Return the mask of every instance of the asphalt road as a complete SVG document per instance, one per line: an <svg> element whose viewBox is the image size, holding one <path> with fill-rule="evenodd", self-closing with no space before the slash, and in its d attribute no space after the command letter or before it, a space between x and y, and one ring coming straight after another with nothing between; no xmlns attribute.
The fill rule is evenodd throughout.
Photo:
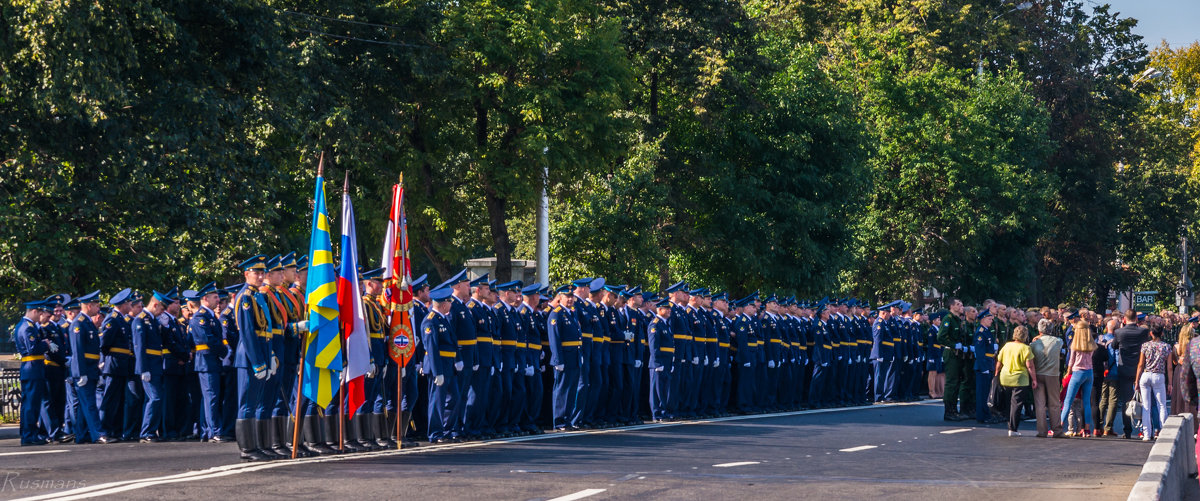
<svg viewBox="0 0 1200 501"><path fill-rule="evenodd" d="M267 498L308 499L343 494L369 499L484 499L489 500L606 499L691 499L745 497L760 499L990 499L1000 496L1019 499L1088 500L1125 499L1149 453L1150 444L1122 439L1036 439L1029 423L1024 437L1007 438L1004 427L942 422L940 402L820 411L582 432L271 463L238 463L235 445L185 443L18 447L15 440L0 441L0 498L75 499L104 495L127 499L224 499Z"/></svg>

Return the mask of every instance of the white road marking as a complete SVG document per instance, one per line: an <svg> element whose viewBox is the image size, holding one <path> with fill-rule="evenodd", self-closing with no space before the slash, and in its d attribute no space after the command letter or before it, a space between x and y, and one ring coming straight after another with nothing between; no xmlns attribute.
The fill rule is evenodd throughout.
<svg viewBox="0 0 1200 501"><path fill-rule="evenodd" d="M854 452L871 449L875 448L878 446L870 445L865 445L861 446L853 447L850 448L840 449L839 452Z"/></svg>
<svg viewBox="0 0 1200 501"><path fill-rule="evenodd" d="M546 501L572 501L592 496L606 491L606 489L586 489L575 493L559 497L553 498Z"/></svg>
<svg viewBox="0 0 1200 501"><path fill-rule="evenodd" d="M77 500L109 495L160 485L208 479L302 464L354 460L372 457L385 457L502 445L510 443L554 439L566 436L578 436L628 432L689 425L840 412L886 407L897 407L919 405L941 405L941 401L928 401L871 405L739 416L665 423L655 423L600 430L588 430L560 433L551 433L522 437L456 444L428 446L417 448L284 460L260 463L234 463L201 470L148 478L115 481L66 491L20 498L14 501Z"/></svg>
<svg viewBox="0 0 1200 501"><path fill-rule="evenodd" d="M955 429L942 431L939 433L944 434L954 434L972 431L972 429L968 428L962 428L960 429Z"/></svg>
<svg viewBox="0 0 1200 501"><path fill-rule="evenodd" d="M69 452L69 449L59 449L57 450L37 450L21 452L0 453L0 456L17 456L24 455L45 454L54 453Z"/></svg>
<svg viewBox="0 0 1200 501"><path fill-rule="evenodd" d="M749 465L760 464L760 461L745 461L741 462L734 462L718 464L713 465L713 467L723 468L740 466Z"/></svg>

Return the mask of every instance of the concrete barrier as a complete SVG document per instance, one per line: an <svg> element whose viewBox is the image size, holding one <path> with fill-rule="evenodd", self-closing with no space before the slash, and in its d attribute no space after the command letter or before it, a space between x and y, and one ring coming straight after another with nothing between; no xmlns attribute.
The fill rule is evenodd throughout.
<svg viewBox="0 0 1200 501"><path fill-rule="evenodd" d="M1187 482L1196 483L1197 464L1194 416L1188 413L1168 417L1153 447L1138 479L1127 498L1131 501L1160 500L1180 500L1188 487Z"/></svg>

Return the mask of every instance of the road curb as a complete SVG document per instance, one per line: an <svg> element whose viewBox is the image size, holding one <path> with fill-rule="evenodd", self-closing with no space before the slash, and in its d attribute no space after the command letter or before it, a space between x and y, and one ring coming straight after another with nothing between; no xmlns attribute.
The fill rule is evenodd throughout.
<svg viewBox="0 0 1200 501"><path fill-rule="evenodd" d="M6 425L4 426L0 426L0 440L9 439L16 439L20 437L20 433L19 426L11 425Z"/></svg>
<svg viewBox="0 0 1200 501"><path fill-rule="evenodd" d="M1168 417L1151 451L1138 480L1134 485L1128 497L1128 501L1163 500L1173 500L1180 499L1185 491L1187 482L1197 482L1195 476L1197 472L1194 416L1188 413Z"/></svg>

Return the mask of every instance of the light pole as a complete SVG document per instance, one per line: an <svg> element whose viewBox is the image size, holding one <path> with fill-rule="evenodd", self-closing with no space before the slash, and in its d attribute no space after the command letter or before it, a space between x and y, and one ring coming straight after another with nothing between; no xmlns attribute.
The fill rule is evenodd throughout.
<svg viewBox="0 0 1200 501"><path fill-rule="evenodd" d="M1132 84L1132 88L1136 89L1137 85L1145 80L1152 79L1150 80L1161 78L1164 74L1163 72L1153 67L1147 67L1138 78L1134 80Z"/></svg>
<svg viewBox="0 0 1200 501"><path fill-rule="evenodd" d="M549 181L548 174L548 162L546 157L548 153L548 147L543 148L543 174L541 192L537 215L537 274L538 280L544 287L549 285L548 272L548 242L549 238L548 223L548 203L547 186Z"/></svg>
<svg viewBox="0 0 1200 501"><path fill-rule="evenodd" d="M1030 9L1033 5L1029 0L1016 5L1011 9L994 16L985 23L984 26L985 27L1005 15L1018 11L1022 11ZM978 58L977 67L977 76L982 76L984 71L983 66L983 48L981 48Z"/></svg>

